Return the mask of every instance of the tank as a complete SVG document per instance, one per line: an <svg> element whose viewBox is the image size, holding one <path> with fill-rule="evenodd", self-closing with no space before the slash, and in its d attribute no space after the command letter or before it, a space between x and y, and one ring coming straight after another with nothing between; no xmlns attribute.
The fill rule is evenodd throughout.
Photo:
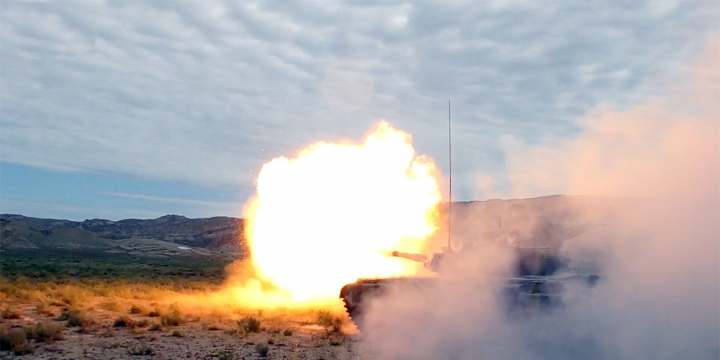
<svg viewBox="0 0 720 360"><path fill-rule="evenodd" d="M568 261L559 256L557 248L526 248L514 248L515 260L509 272L497 277L500 295L509 316L521 316L548 309L562 307L562 295L565 287L571 283L581 284L590 288L600 279L598 274L579 274L568 271ZM400 288L429 289L443 277L453 277L452 273L446 271L451 263L462 257L464 253L472 252L472 244L465 244L462 251L456 252L446 249L429 257L424 255L392 251L389 255L412 261L423 263L424 267L438 274L434 277L411 277L360 279L343 287L339 295L349 316L361 332L365 331L364 316L371 299L386 296L390 288Z"/></svg>

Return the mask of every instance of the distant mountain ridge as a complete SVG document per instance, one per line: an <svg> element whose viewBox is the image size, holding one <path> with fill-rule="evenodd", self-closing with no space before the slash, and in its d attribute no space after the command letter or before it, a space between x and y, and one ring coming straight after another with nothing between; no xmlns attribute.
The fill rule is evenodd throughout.
<svg viewBox="0 0 720 360"><path fill-rule="evenodd" d="M243 218L217 217L192 219L179 215L168 215L149 220L131 219L116 221L101 219L78 221L36 218L13 214L0 214L0 249L86 249L95 251L118 252L151 256L198 255L230 255L240 258L248 255L248 250L243 239ZM569 240L586 237L599 229L602 223L619 207L634 206L636 200L560 195L533 198L502 200L498 199L453 203L452 212L453 241L461 242L488 241L516 246L560 247ZM429 240L439 244L446 242L447 204L441 204L440 209L439 230Z"/></svg>
<svg viewBox="0 0 720 360"><path fill-rule="evenodd" d="M192 219L178 215L168 215L149 220L129 219L117 221L101 219L93 219L80 222L67 220L35 218L16 214L0 214L0 248L11 249L90 249L114 252L139 252L141 256L144 248L146 255L168 256L182 254L199 254L203 255L226 254L235 254L241 256L247 253L242 239L243 219L227 217L219 217Z"/></svg>

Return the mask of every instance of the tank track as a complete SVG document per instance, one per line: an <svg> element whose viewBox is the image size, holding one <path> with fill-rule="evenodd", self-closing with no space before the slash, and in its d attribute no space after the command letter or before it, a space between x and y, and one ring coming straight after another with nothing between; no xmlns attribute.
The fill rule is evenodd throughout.
<svg viewBox="0 0 720 360"><path fill-rule="evenodd" d="M363 332L364 329L362 325L362 321L360 317L361 312L360 311L357 307L352 307L348 304L346 299L342 297L342 299L346 312L359 331Z"/></svg>

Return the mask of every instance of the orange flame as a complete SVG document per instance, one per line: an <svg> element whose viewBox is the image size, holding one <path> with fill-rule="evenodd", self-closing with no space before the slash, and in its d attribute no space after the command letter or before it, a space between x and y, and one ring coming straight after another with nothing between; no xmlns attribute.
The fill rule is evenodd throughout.
<svg viewBox="0 0 720 360"><path fill-rule="evenodd" d="M341 287L362 277L386 277L411 275L423 267L406 260L389 257L383 252L390 249L408 252L423 251L425 239L436 230L437 206L441 199L433 160L416 155L409 134L395 129L383 120L361 145L318 142L301 151L296 158L279 157L264 165L257 180L257 194L245 208L246 229L245 236L251 251L252 264L261 279L276 286L279 290L272 294L245 300L251 302L308 304L336 301Z"/></svg>

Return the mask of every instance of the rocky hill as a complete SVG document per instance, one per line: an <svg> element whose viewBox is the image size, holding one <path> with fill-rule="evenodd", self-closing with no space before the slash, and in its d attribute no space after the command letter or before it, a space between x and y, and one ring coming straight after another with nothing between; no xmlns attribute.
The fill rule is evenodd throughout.
<svg viewBox="0 0 720 360"><path fill-rule="evenodd" d="M123 252L133 254L159 256L188 255L231 255L239 258L248 254L243 240L243 219L220 217L193 219L178 215L168 215L150 220L130 219L118 221L95 219L80 222L65 220L35 218L11 214L1 214L0 219L0 249L83 249L108 252ZM616 199L557 195L526 199L492 200L453 203L452 212L453 240L460 246L462 242L475 241L489 241L518 246L558 247L567 241L597 229L616 208L633 205L633 201ZM441 245L447 241L447 206L440 208L439 230L431 239Z"/></svg>
<svg viewBox="0 0 720 360"><path fill-rule="evenodd" d="M100 219L85 220L81 222L65 220L33 218L14 214L1 214L0 219L0 248L17 250L26 249L78 249L111 252L136 253L140 255L157 256L186 255L224 255L244 256L246 251L242 238L242 219L226 217L217 217L201 219L191 219L177 215L168 215L155 219L144 220L134 219L115 221Z"/></svg>

